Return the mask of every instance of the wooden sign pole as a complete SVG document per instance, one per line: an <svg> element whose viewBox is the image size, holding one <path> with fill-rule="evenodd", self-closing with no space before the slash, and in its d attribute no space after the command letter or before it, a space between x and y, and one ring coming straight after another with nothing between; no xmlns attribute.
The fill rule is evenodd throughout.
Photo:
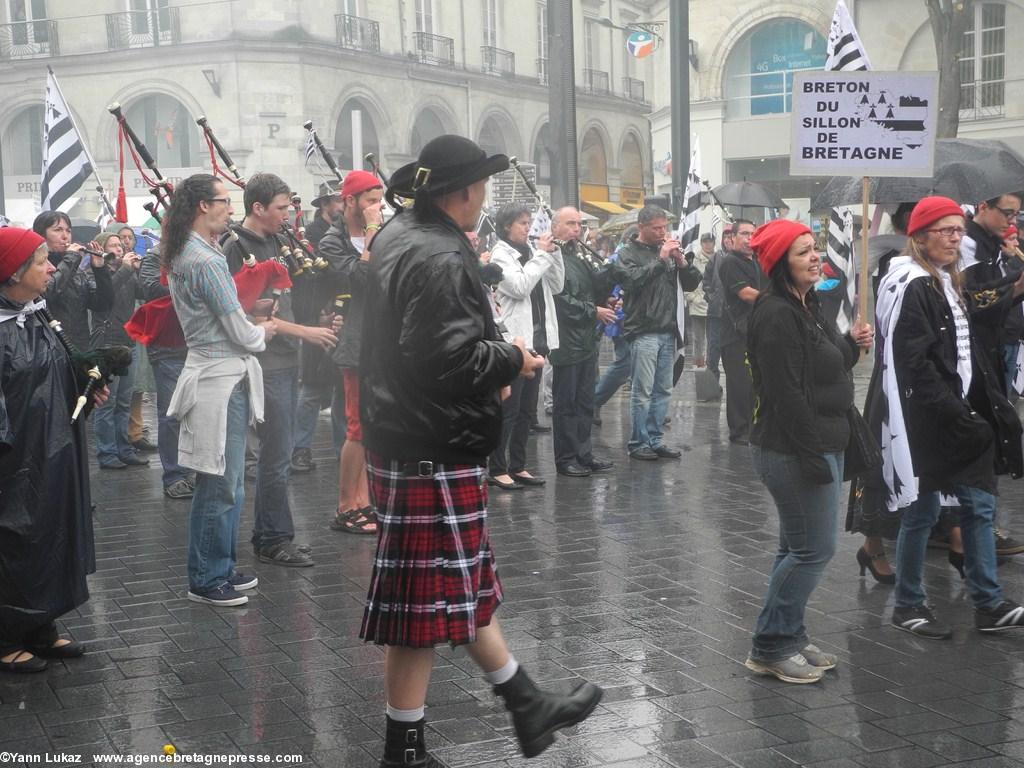
<svg viewBox="0 0 1024 768"><path fill-rule="evenodd" d="M869 259L868 248L870 232L869 215L870 178L866 176L862 178L862 218L861 251L859 282L858 318L860 322L872 324L868 312L869 272Z"/></svg>

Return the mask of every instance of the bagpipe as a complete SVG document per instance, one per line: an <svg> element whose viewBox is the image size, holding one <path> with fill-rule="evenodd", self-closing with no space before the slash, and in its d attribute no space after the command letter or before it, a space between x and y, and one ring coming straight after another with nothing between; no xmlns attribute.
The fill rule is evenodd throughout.
<svg viewBox="0 0 1024 768"><path fill-rule="evenodd" d="M68 355L77 376L81 375L86 381L85 387L76 400L71 417L71 425L75 424L78 420L87 418L93 407L93 398L97 390L108 383L116 376L122 376L127 374L132 362L132 351L130 347L119 345L100 348L83 353L76 349L66 334L60 322L52 317L47 309L41 308L35 311L56 336Z"/></svg>
<svg viewBox="0 0 1024 768"><path fill-rule="evenodd" d="M173 193L173 187L169 181L163 177L152 155L128 123L117 101L108 106L108 110L115 118L118 124L119 158L121 173L121 180L117 203L118 213L122 215L123 220L127 220L123 177L124 163L124 145L127 144L134 163L141 177L156 201L143 206L160 222L160 217L156 210L161 206L166 210L170 205L170 200Z"/></svg>

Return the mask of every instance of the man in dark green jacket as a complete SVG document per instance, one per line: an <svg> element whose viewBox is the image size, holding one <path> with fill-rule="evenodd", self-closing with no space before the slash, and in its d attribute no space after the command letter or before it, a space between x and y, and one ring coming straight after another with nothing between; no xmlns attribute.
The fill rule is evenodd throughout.
<svg viewBox="0 0 1024 768"><path fill-rule="evenodd" d="M555 212L552 222L552 234L560 245L565 266L564 290L554 297L559 333L559 347L551 351L553 410L553 443L557 473L571 477L586 477L595 472L609 471L614 463L593 457L591 442L599 331L599 323L609 324L615 321L615 311L602 305L610 290L610 276L607 269L600 269L585 256L578 243L581 232L581 215L574 207L564 207Z"/></svg>
<svg viewBox="0 0 1024 768"><path fill-rule="evenodd" d="M616 271L623 289L624 303L623 333L631 348L633 364L630 404L632 420L632 431L627 450L632 458L651 461L661 458L680 458L681 452L663 444L663 425L671 398L673 365L675 360L680 291L695 291L702 278L702 274L685 259L676 240L668 236L668 215L663 209L648 204L638 212L638 234L620 250Z"/></svg>

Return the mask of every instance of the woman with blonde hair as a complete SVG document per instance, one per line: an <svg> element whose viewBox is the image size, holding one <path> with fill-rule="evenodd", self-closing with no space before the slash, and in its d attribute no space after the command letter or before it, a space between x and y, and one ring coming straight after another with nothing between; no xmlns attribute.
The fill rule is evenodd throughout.
<svg viewBox="0 0 1024 768"><path fill-rule="evenodd" d="M897 628L931 640L950 638L952 629L937 619L926 604L922 578L928 534L940 515L940 494L956 496L965 552L966 582L975 610L975 626L986 633L1024 626L1024 608L1004 598L997 576L993 525L997 473L1021 474L1021 426L983 352L972 339L972 324L1002 321L996 290L965 295L956 265L966 222L958 203L942 196L921 199L909 219L907 252L893 259L878 291L877 322L881 352L883 388L888 404L882 427L883 475L889 492L888 507L901 510L901 527L897 543L895 605L892 622ZM1024 280L1002 289L1024 294Z"/></svg>

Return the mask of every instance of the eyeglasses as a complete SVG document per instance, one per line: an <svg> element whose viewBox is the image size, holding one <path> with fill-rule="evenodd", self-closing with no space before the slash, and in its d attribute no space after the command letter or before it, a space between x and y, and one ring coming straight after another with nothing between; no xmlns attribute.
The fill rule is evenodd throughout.
<svg viewBox="0 0 1024 768"><path fill-rule="evenodd" d="M208 198L205 202L219 202L227 204L231 204L231 199L228 197L219 197L215 198Z"/></svg>
<svg viewBox="0 0 1024 768"><path fill-rule="evenodd" d="M926 231L938 234L948 239L955 237L963 237L967 230L963 227L951 226L952 227L935 228L929 229Z"/></svg>
<svg viewBox="0 0 1024 768"><path fill-rule="evenodd" d="M1012 209L995 208L1004 218L1010 221L1014 220L1020 215L1020 211Z"/></svg>

